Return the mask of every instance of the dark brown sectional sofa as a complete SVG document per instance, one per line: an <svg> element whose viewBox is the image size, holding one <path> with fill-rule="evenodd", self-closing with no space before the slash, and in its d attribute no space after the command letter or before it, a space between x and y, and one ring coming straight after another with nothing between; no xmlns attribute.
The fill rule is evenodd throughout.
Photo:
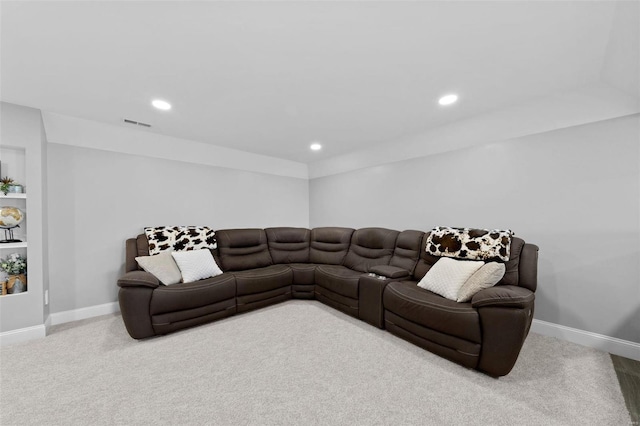
<svg viewBox="0 0 640 426"><path fill-rule="evenodd" d="M263 229L233 229L216 231L217 248L211 251L224 274L195 282L164 286L152 275L139 269L135 257L150 254L145 234L126 241L126 273L119 281L119 301L124 322L130 335L137 339L160 335L292 299L314 299L392 333L421 347L464 366L480 370L492 376L503 376L511 371L531 326L537 280L537 247L514 236L505 275L497 286L478 292L469 303L453 302L415 285L439 258L425 252L426 233L412 230L402 231L380 228L359 229L328 227L312 229L282 227Z"/></svg>

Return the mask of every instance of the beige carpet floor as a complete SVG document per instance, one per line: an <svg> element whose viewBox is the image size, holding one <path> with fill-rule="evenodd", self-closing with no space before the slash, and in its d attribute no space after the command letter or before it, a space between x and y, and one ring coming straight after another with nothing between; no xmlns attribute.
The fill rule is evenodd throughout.
<svg viewBox="0 0 640 426"><path fill-rule="evenodd" d="M162 337L137 342L129 337L118 314L56 326L47 338L0 349L0 425L181 425L200 424L223 425L547 425L630 425L630 419L608 354L544 336L530 334L513 372L498 380L447 361L389 334L316 302L292 301Z"/></svg>

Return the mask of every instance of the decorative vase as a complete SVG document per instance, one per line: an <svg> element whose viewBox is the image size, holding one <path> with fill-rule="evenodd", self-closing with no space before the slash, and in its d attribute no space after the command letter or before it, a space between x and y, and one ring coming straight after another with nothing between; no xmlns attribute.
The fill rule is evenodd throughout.
<svg viewBox="0 0 640 426"><path fill-rule="evenodd" d="M4 281L0 283L2 287L1 294L3 296L7 294L7 283L8 282Z"/></svg>
<svg viewBox="0 0 640 426"><path fill-rule="evenodd" d="M9 186L8 191L10 193L23 193L23 186L19 184L14 184Z"/></svg>
<svg viewBox="0 0 640 426"><path fill-rule="evenodd" d="M27 290L27 280L25 274L20 274L16 275L9 275L7 282L7 294L17 294L23 292Z"/></svg>

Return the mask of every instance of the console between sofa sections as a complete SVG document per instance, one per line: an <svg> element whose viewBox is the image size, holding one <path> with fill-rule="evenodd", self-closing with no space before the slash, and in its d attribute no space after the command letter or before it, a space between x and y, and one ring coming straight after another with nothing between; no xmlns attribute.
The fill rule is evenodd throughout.
<svg viewBox="0 0 640 426"><path fill-rule="evenodd" d="M430 233L413 230L399 231L383 228L356 229L339 227L303 228L279 227L263 229L231 229L214 231L218 247L210 251L224 274L203 280L164 286L152 275L140 269L135 258L149 255L149 243L144 233L126 241L126 274L118 280L121 313L128 332L135 340L161 335L291 299L314 299L377 327L388 331L423 348L467 367L477 369L493 376L503 376L511 371L531 326L537 282L538 247L513 236L504 278L494 287L482 290L467 303L458 303L416 286L440 257L428 254L424 247Z"/></svg>

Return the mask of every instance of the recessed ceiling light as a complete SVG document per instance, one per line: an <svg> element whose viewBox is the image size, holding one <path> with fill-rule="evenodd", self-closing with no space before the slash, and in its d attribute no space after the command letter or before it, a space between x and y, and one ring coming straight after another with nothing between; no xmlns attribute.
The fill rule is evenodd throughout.
<svg viewBox="0 0 640 426"><path fill-rule="evenodd" d="M454 103L458 100L458 95L454 94L449 94L440 98L438 102L441 105L450 105Z"/></svg>
<svg viewBox="0 0 640 426"><path fill-rule="evenodd" d="M320 150L322 149L322 145L319 143L313 143L310 145L310 149L316 151Z"/></svg>
<svg viewBox="0 0 640 426"><path fill-rule="evenodd" d="M156 99L152 101L152 105L156 108L162 110L170 110L171 108L171 104L163 100Z"/></svg>

